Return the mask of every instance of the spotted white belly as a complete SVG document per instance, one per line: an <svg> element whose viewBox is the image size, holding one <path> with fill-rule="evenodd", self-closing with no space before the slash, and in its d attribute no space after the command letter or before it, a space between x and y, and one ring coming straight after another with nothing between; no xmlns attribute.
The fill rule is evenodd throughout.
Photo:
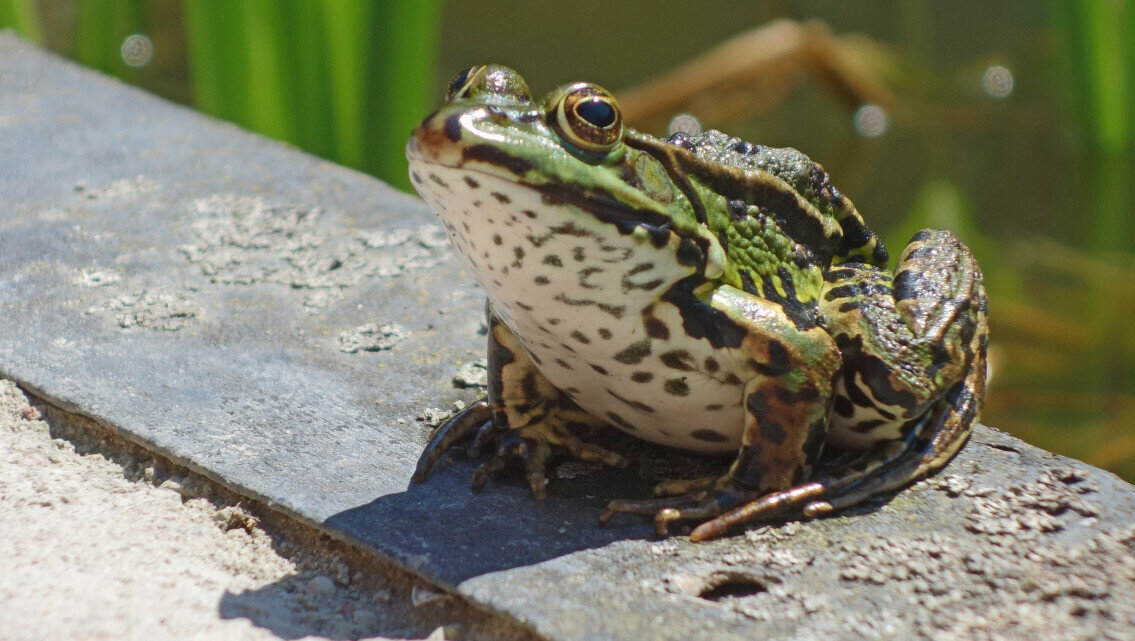
<svg viewBox="0 0 1135 641"><path fill-rule="evenodd" d="M528 350L544 375L588 412L633 435L660 444L708 452L733 452L739 447L744 424L743 390L734 376L730 381L728 355L685 333L677 306L658 300L670 285L693 273L693 268L679 264L675 257L679 240L675 234L659 249L646 232L625 234L574 205L550 202L539 192L490 175L414 161L410 164L416 187L444 222L454 246L486 291L496 313Z"/></svg>

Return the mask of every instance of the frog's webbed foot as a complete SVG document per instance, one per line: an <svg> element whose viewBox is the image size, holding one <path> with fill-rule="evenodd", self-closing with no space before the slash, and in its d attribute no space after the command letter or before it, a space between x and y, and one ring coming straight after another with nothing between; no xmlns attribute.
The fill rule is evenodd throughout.
<svg viewBox="0 0 1135 641"><path fill-rule="evenodd" d="M495 424L489 404L482 398L437 427L419 459L413 480L423 482L440 459L453 446L463 441L468 441L468 455L475 459L488 446L495 445L492 456L475 470L472 481L473 492L481 492L487 482L518 462L534 495L541 500L546 497L548 460L561 451L578 460L600 463L615 467L624 467L628 464L625 458L616 453L581 439L572 432L572 427L588 427L595 421L579 410L556 408L535 424L517 428L501 428Z"/></svg>
<svg viewBox="0 0 1135 641"><path fill-rule="evenodd" d="M546 497L548 461L560 451L577 460L600 463L614 467L625 467L628 461L618 454L594 444L586 442L574 435L559 417L548 417L538 425L509 430L499 434L498 443L494 453L490 459L477 468L473 477L472 490L479 493L487 482L511 466L514 461L519 461L525 477L535 497L541 501Z"/></svg>

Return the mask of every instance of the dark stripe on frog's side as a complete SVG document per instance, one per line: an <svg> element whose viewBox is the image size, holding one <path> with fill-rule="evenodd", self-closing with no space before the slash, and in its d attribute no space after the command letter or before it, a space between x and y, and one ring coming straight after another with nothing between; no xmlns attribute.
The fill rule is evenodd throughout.
<svg viewBox="0 0 1135 641"><path fill-rule="evenodd" d="M690 433L690 436L695 439L706 442L717 443L728 441L730 438L725 435L710 429L699 429Z"/></svg>
<svg viewBox="0 0 1135 641"><path fill-rule="evenodd" d="M595 305L600 310L612 316L617 319L621 319L626 312L626 307L607 304L588 299L573 299L562 293L555 296L554 300L570 306L583 307Z"/></svg>
<svg viewBox="0 0 1135 641"><path fill-rule="evenodd" d="M689 202L695 214L696 219L701 225L706 225L708 220L705 205L701 200L682 167L684 160L680 163L678 153L693 155L688 150L639 133L628 129L625 134L624 142L629 147L639 149L648 153L658 161Z"/></svg>
<svg viewBox="0 0 1135 641"><path fill-rule="evenodd" d="M875 244L871 258L872 264L881 265L886 264L887 254L878 238L865 225L850 201L827 183L813 186L818 196L824 196L838 215L833 216L843 232L836 236L826 236L821 221L824 215L815 204L808 201L783 179L767 171L755 168L743 168L704 159L697 155L692 148L629 130L625 139L627 146L649 153L657 159L690 201L700 222L705 223L705 206L693 191L689 177L694 177L730 202L730 214L736 217L741 214L740 204L758 204L764 210L772 212L774 220L784 233L798 243L812 249L820 263L827 265L835 258L847 258L857 251ZM827 174L814 163L812 180L825 183Z"/></svg>
<svg viewBox="0 0 1135 641"><path fill-rule="evenodd" d="M609 395L632 408L647 413L655 413L656 409L652 406L642 402L624 398L609 388L606 390Z"/></svg>

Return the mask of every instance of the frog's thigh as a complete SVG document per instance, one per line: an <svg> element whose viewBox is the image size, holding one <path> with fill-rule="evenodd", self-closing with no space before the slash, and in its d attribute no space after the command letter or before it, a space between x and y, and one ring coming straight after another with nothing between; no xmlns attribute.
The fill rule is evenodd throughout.
<svg viewBox="0 0 1135 641"><path fill-rule="evenodd" d="M831 428L834 441L842 445L865 447L882 440L898 439L910 420L921 415L982 358L980 343L984 334L984 291L979 270L970 252L951 232L927 230L916 235L903 254L893 277L885 270L856 263L834 267L828 271L820 308L827 327L843 354L844 366L837 388Z"/></svg>
<svg viewBox="0 0 1135 641"><path fill-rule="evenodd" d="M712 304L745 330L746 334L736 352L750 375L745 387L745 428L739 454L730 471L734 483L741 487L761 491L783 490L805 479L824 442L832 381L842 361L833 339L821 328L794 322L781 306L730 287L722 287L714 296Z"/></svg>

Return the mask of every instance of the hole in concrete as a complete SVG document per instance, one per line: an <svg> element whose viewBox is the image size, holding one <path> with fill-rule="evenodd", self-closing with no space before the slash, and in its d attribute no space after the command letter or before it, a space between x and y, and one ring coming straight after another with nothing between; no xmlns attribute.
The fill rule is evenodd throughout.
<svg viewBox="0 0 1135 641"><path fill-rule="evenodd" d="M717 602L727 598L743 598L766 592L768 588L764 581L754 576L733 572L713 574L706 578L703 589L698 593L699 597L710 601Z"/></svg>

